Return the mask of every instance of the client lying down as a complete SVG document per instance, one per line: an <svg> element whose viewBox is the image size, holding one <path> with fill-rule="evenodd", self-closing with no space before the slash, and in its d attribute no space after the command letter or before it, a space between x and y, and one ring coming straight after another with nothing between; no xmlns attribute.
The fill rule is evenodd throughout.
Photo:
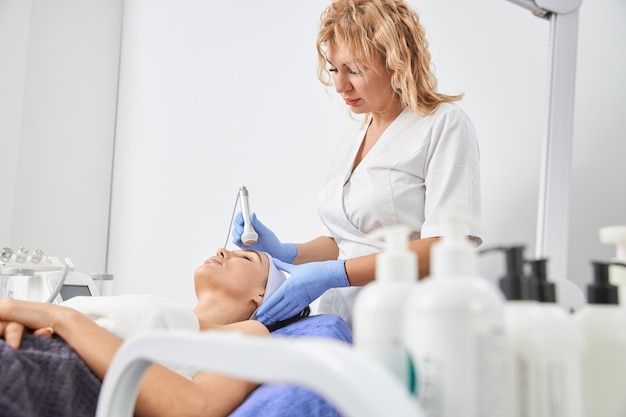
<svg viewBox="0 0 626 417"><path fill-rule="evenodd" d="M194 271L194 285L198 303L192 311L169 300L151 296L78 297L59 305L7 299L0 301L0 336L5 340L0 342L0 378L4 379L15 370L15 360L4 359L12 354L16 355L47 338L38 336L55 336L51 341L57 340L57 355L77 354L91 371L93 381L86 377L80 380L82 390L92 389L86 395L83 390L80 401L67 409L56 411L49 408L44 397L26 398L27 402L34 403L29 410L9 409L4 407L19 407L21 392L11 393L4 389L0 397L0 407L13 416L32 415L37 410L43 415L94 415L100 383L123 339L136 331L148 328L182 328L195 330L232 329L249 335L268 336L269 330L258 321L250 320L259 306L285 279L283 272L277 269L267 254L250 250L230 251L220 248L215 255L207 260ZM257 384L205 372L188 374L176 372L159 365L152 365L141 383L135 410L135 416L227 416L256 388ZM26 375L37 374L32 368L18 371ZM107 314L113 304L116 314ZM2 385L10 386L14 382L5 380ZM139 304L145 311L136 312ZM68 368L61 372L73 372Z"/></svg>

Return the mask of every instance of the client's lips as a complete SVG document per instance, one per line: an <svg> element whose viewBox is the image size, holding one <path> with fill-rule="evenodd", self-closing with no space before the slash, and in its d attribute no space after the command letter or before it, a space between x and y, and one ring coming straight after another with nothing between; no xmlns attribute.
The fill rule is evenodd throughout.
<svg viewBox="0 0 626 417"><path fill-rule="evenodd" d="M217 263L221 265L222 263L222 259L220 257L214 256L205 261L205 265L207 263Z"/></svg>
<svg viewBox="0 0 626 417"><path fill-rule="evenodd" d="M345 103L350 106L358 104L358 102L361 100L358 98L354 99L344 98Z"/></svg>

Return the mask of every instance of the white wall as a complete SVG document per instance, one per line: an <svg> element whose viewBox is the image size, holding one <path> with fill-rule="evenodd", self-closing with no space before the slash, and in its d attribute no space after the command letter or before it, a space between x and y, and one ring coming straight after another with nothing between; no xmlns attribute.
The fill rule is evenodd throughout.
<svg viewBox="0 0 626 417"><path fill-rule="evenodd" d="M47 255L71 258L79 271L103 272L106 265L109 211L121 24L121 0L31 0L0 0L0 172L2 179L0 217L0 245L14 248L43 249Z"/></svg>
<svg viewBox="0 0 626 417"><path fill-rule="evenodd" d="M305 240L319 233L316 199L329 156L339 132L349 123L340 103L322 89L316 78L314 42L318 18L327 0L299 2L284 0L230 2L126 0L121 70L108 271L115 274L117 293L152 292L192 302L191 275L196 265L224 244L238 185L245 184L250 189L252 209L285 240ZM105 269L110 165L113 143L121 0L0 0L0 173L3 180L0 231L0 245L42 247L50 254L70 256L82 271ZM534 252L539 162L545 119L548 24L506 0L490 0L413 2L427 29L442 91L466 93L462 104L476 124L481 144L486 244L527 243L529 256ZM569 263L570 277L581 285L589 279L589 259L610 257L614 250L597 242L597 228L610 224L626 224L624 165L626 120L620 110L626 94L626 57L621 50L626 34L624 0L586 0L581 7L574 135ZM501 261L494 256L484 260L490 275L498 274Z"/></svg>
<svg viewBox="0 0 626 417"><path fill-rule="evenodd" d="M338 126L344 123L345 113L332 104L333 99L322 91L316 78L314 40L318 17L325 2L257 1L229 2L129 0L125 2L122 56L109 268L115 275L116 290L122 292L143 292L147 290L193 301L192 275L194 268L225 244L231 215L239 185L244 183L250 191L251 207L285 239L308 239L320 230L315 207L317 193Z"/></svg>
<svg viewBox="0 0 626 417"><path fill-rule="evenodd" d="M118 292L154 292L192 301L191 275L196 265L224 244L238 186L243 183L250 189L252 209L285 240L305 240L318 234L320 225L316 212L316 198L335 139L349 121L332 94L327 96L315 77L315 36L319 15L328 1L293 2L285 0L208 3L197 0L173 1L126 0L109 269L115 273ZM546 121L548 22L505 0L439 0L435 2L411 2L418 10L428 31L441 89L447 93L466 92L462 104L475 121L481 145L486 245L527 243L529 257L534 255L540 156ZM626 224L623 174L626 143L619 138L626 122L619 112L626 93L625 58L621 48L626 35L623 0L596 0L585 2L581 9L570 223L569 276L581 286L590 277L589 259L610 257L614 250L598 242L597 229L606 224ZM486 274L498 275L503 261L494 256L482 261Z"/></svg>
<svg viewBox="0 0 626 417"><path fill-rule="evenodd" d="M30 24L31 1L24 1L16 0L12 1L2 0L0 4L0 145L0 176L3 180L4 185L1 192L2 197L0 207L0 244L8 246L11 235L13 214L13 205L16 181L21 125L21 119L24 97L24 88L28 50L28 39Z"/></svg>

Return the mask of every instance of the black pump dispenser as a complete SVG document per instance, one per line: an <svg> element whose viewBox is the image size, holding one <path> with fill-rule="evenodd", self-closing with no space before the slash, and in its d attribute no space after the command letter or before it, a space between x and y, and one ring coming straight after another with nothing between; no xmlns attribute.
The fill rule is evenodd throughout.
<svg viewBox="0 0 626 417"><path fill-rule="evenodd" d="M602 304L615 305L619 304L618 287L610 283L609 278L609 267L612 265L617 265L626 267L626 264L618 262L614 262L592 261L593 273L593 282L587 285L587 293L588 303L593 304Z"/></svg>
<svg viewBox="0 0 626 417"><path fill-rule="evenodd" d="M500 288L507 300L529 300L533 298L530 292L529 282L524 272L524 259L523 254L526 247L522 245L517 246L503 247L497 247L485 249L478 253L483 254L495 251L502 251L505 253L506 265L506 274L499 279L499 284Z"/></svg>
<svg viewBox="0 0 626 417"><path fill-rule="evenodd" d="M552 303L556 303L556 285L552 282L548 281L547 276L547 259L538 259L527 261L530 267L530 273L528 277L529 281L529 291L532 298L540 302Z"/></svg>

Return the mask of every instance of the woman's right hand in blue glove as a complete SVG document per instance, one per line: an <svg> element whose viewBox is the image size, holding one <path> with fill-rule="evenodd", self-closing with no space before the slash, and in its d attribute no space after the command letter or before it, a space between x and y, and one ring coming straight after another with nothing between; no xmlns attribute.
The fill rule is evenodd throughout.
<svg viewBox="0 0 626 417"><path fill-rule="evenodd" d="M250 221L258 236L257 242L251 245L245 245L241 240L241 236L243 232L244 224L243 216L240 211L235 217L233 228L233 243L240 248L245 249L251 249L268 253L273 257L285 262L290 263L297 257L297 249L294 243L282 243L273 232L257 219L255 212L250 215Z"/></svg>

